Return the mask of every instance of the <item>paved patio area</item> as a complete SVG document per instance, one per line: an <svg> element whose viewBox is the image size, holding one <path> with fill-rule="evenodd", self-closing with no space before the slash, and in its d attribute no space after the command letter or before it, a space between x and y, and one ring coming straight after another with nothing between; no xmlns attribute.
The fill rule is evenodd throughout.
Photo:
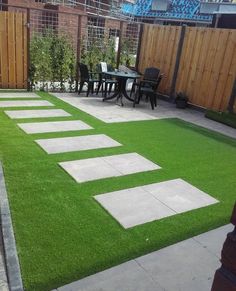
<svg viewBox="0 0 236 291"><path fill-rule="evenodd" d="M162 249L144 256L140 257L104 271L64 286L56 290L61 291L136 291L207 291L211 290L213 280L215 271L220 267L220 253L227 233L233 230L233 226L230 224L219 228Z"/></svg>
<svg viewBox="0 0 236 291"><path fill-rule="evenodd" d="M204 117L204 113L189 108L184 110L185 109L177 109L174 104L163 101L158 99L157 106L155 110L151 110L150 103L142 102L134 108L132 107L132 103L124 99L124 107L117 106L114 99L108 102L103 102L101 97L81 97L74 93L54 93L55 96L67 103L107 123L123 122L144 120L148 120L168 118L178 118L195 124L221 133L231 137L236 138L236 129L230 127L226 125L211 120Z"/></svg>

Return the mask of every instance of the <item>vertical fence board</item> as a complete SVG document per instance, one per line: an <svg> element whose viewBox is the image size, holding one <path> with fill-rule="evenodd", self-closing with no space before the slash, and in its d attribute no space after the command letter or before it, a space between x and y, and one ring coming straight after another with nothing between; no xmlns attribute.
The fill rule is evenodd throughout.
<svg viewBox="0 0 236 291"><path fill-rule="evenodd" d="M8 16L8 43L9 61L9 87L12 88L16 87L16 70L15 51L15 17L14 13L9 13Z"/></svg>
<svg viewBox="0 0 236 291"><path fill-rule="evenodd" d="M228 102L236 75L236 31L228 29L199 28L191 27L187 27L181 54L180 62L176 84L176 92L183 92L187 94L191 103L202 107L209 108L220 111L226 110ZM144 29L141 46L142 52L139 63L139 68L143 73L146 67L153 66L160 68L162 72L166 74L166 78L160 83L159 91L164 94L170 94L170 87L173 77L173 73L176 62L177 49L180 37L180 33L181 27L172 27L151 25L147 24Z"/></svg>
<svg viewBox="0 0 236 291"><path fill-rule="evenodd" d="M8 89L7 88L13 89L26 88L25 83L25 75L27 75L27 72L25 72L25 60L27 60L27 52L25 49L25 43L27 43L27 39L25 33L25 15L21 13L7 12L0 12L0 77L0 88Z"/></svg>
<svg viewBox="0 0 236 291"><path fill-rule="evenodd" d="M23 84L24 79L23 72L22 67L23 69L23 59L22 55L23 45L23 31L22 20L22 16L21 14L16 17L15 25L16 33L15 43L16 57L16 84L17 88L24 88L24 82Z"/></svg>
<svg viewBox="0 0 236 291"><path fill-rule="evenodd" d="M28 27L27 25L31 24L26 22L28 22L27 17L27 16L24 12L23 17L23 24L22 22L23 28L23 52L22 50L23 62L24 66L23 67L23 72L24 88L28 88L28 68L29 58L30 60L29 52L28 48L30 40ZM29 21L30 23L30 20Z"/></svg>
<svg viewBox="0 0 236 291"><path fill-rule="evenodd" d="M8 44L7 39L8 37L7 32L8 34L7 25L7 12L0 12L0 20L1 38L1 44L0 42L1 50L1 68L2 84L2 88L8 88Z"/></svg>

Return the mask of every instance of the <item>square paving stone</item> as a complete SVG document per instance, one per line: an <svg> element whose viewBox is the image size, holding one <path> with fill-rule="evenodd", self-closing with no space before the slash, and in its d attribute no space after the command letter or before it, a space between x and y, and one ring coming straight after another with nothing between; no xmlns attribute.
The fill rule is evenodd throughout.
<svg viewBox="0 0 236 291"><path fill-rule="evenodd" d="M149 185L144 187L146 191L150 193L157 199L175 211L175 212L180 213L195 209L217 203L219 201L195 187L185 181L181 179L173 179L175 180L166 181L159 183Z"/></svg>
<svg viewBox="0 0 236 291"><path fill-rule="evenodd" d="M5 107L27 107L44 106L53 106L55 105L45 100L31 100L23 101L17 100L15 101L0 101L0 108Z"/></svg>
<svg viewBox="0 0 236 291"><path fill-rule="evenodd" d="M83 130L92 129L92 127L91 127L82 121L78 120L74 120L70 121L66 121L46 122L28 123L24 123L18 124L19 127L27 133L29 134L38 133L57 132L72 131Z"/></svg>
<svg viewBox="0 0 236 291"><path fill-rule="evenodd" d="M98 135L91 135L81 136L69 137L59 138L45 139L35 140L35 142L41 146L48 154L59 153L78 151L95 149L113 147L121 146L121 144L104 134L100 134Z"/></svg>
<svg viewBox="0 0 236 291"><path fill-rule="evenodd" d="M98 195L94 197L124 228L129 228L138 225L160 219L165 217L170 216L176 213L156 199L151 195L140 187L135 187L137 188L127 189L110 193Z"/></svg>
<svg viewBox="0 0 236 291"><path fill-rule="evenodd" d="M129 154L124 154L108 156L103 157L86 159L66 162L58 163L78 182L83 182L105 178L112 177L121 176L134 173L155 170L160 169L160 167L136 153L127 153ZM120 164L124 162L123 166Z"/></svg>
<svg viewBox="0 0 236 291"><path fill-rule="evenodd" d="M120 176L121 174L111 166L104 161L100 158L91 158L89 159L79 160L59 163L60 166L67 172L78 182L84 182L94 180L111 177Z"/></svg>
<svg viewBox="0 0 236 291"><path fill-rule="evenodd" d="M112 165L116 168L115 169L122 173L124 175L125 175L138 172L142 172L152 170L160 169L161 167L148 160L142 156L136 153L129 153L127 154L123 154L105 157L103 157L103 160Z"/></svg>
<svg viewBox="0 0 236 291"><path fill-rule="evenodd" d="M103 194L95 196L95 198L119 223L125 228L131 227L159 219L179 213L206 206L218 202L217 200L208 195L184 181L180 179L176 179L168 181L142 186L122 190Z"/></svg>
<svg viewBox="0 0 236 291"><path fill-rule="evenodd" d="M39 110L18 110L4 111L10 118L15 119L34 118L38 118L57 117L64 117L71 116L71 114L70 114L65 111L61 109L45 109Z"/></svg>
<svg viewBox="0 0 236 291"><path fill-rule="evenodd" d="M31 93L27 92L13 92L11 93L0 93L0 99L3 98L13 98L11 99L16 98L41 98L40 96L34 93L30 92Z"/></svg>

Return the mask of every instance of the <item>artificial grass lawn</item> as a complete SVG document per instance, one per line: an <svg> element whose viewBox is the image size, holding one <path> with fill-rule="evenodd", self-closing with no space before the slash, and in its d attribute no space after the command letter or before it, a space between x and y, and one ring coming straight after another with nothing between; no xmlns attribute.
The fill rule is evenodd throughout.
<svg viewBox="0 0 236 291"><path fill-rule="evenodd" d="M147 253L227 223L229 219L235 199L236 182L235 178L236 156L235 140L182 121L177 119L158 120L110 124L106 124L71 106L45 93L40 93L41 96L55 104L57 108L61 108L72 114L72 117L33 119L20 120L20 122L28 122L81 119L96 129L84 131L27 135L16 126L17 121L9 119L0 109L0 158L3 162L6 181L24 284L26 290L49 290ZM161 181L169 180L179 177L219 200L220 203L125 230L93 199L93 195ZM161 166L161 170L135 174L78 184L58 166L57 162L122 153L136 152ZM49 155L44 152L33 139L91 134L104 133L124 145L122 147Z"/></svg>
<svg viewBox="0 0 236 291"><path fill-rule="evenodd" d="M210 119L214 120L232 127L235 128L236 128L236 115L235 113L225 112L218 112L211 110L207 110L205 116Z"/></svg>

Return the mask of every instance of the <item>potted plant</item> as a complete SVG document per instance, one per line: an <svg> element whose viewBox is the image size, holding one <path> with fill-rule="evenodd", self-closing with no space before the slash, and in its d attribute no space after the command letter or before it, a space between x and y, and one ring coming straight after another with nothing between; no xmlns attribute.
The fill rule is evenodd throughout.
<svg viewBox="0 0 236 291"><path fill-rule="evenodd" d="M188 103L188 98L185 93L181 92L177 93L175 100L176 106L178 108L179 108L183 109L187 107Z"/></svg>

